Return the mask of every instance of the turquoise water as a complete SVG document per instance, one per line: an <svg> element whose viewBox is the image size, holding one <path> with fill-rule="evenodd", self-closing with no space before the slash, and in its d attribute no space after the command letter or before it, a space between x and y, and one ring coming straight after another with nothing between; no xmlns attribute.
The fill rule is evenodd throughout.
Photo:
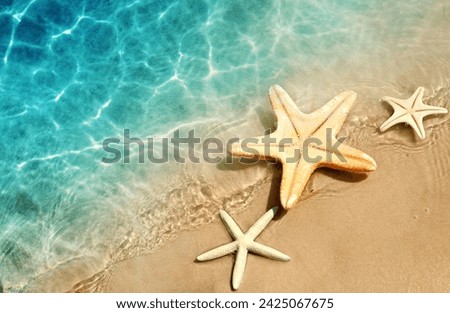
<svg viewBox="0 0 450 313"><path fill-rule="evenodd" d="M163 167L152 164L102 164L102 140L114 136L120 138L125 127L138 137L160 136L186 123L201 129L210 124L231 123L238 116L245 125L246 116L264 103L268 87L275 83L296 85L310 96L320 93L323 86L311 86L310 80L331 83L354 86L362 82L376 82L382 75L390 56L409 49L413 52L405 54L409 67L423 57L425 47L420 47L423 32L433 32L427 18L431 14L439 20L439 27L448 27L448 14L437 1L379 1L372 3L357 1L156 1L142 0L114 1L0 0L0 186L0 286L2 290L21 291L45 278L50 284L60 271L69 270L68 286L48 288L64 291L80 280L86 279L115 260L146 252L146 243L171 230L158 228L158 214L192 216L212 198L207 190L192 207L178 206L190 194L188 178L195 182L199 167L185 167L172 163ZM213 203L218 205L227 194L226 187ZM193 186L202 190L210 187L207 181ZM166 177L171 173L182 178L176 182ZM436 46L432 47L438 61L441 51ZM202 216L213 214L212 203ZM336 68L342 68L343 78L339 79ZM160 176L164 187L156 187ZM176 218L169 223L180 223Z"/></svg>

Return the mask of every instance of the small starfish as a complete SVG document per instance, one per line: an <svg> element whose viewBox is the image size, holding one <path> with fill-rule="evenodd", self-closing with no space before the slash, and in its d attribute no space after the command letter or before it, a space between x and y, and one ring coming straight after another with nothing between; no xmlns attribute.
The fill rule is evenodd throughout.
<svg viewBox="0 0 450 313"><path fill-rule="evenodd" d="M394 125L400 123L408 123L415 131L420 139L424 139L426 136L423 123L423 118L429 115L436 114L444 114L448 113L448 110L444 108L427 105L423 103L424 87L419 87L409 99L398 99L390 97L383 97L382 100L388 103L394 110L393 115L381 125L380 130L383 132Z"/></svg>
<svg viewBox="0 0 450 313"><path fill-rule="evenodd" d="M314 170L320 167L324 167L353 172L369 172L376 169L376 162L366 153L341 143L336 137L348 115L356 99L356 93L352 91L345 91L336 96L321 108L309 114L302 113L288 94L280 86L276 85L270 88L269 93L270 100L277 119L277 130L268 136L244 139L231 146L231 155L249 158L274 159L282 162L283 168L283 173L280 191L280 201L285 209L290 209L297 203L308 181Z"/></svg>
<svg viewBox="0 0 450 313"><path fill-rule="evenodd" d="M226 226L230 235L235 239L233 242L220 246L198 256L197 261L206 261L218 258L231 253L237 251L237 254L233 271L232 280L232 286L234 290L237 290L242 280L244 273L247 259L248 251L252 252L259 255L281 261L289 261L290 257L274 249L260 243L255 242L256 237L258 237L273 218L277 210L277 206L268 211L244 234L240 228L230 215L225 210L220 210L220 216L223 222Z"/></svg>

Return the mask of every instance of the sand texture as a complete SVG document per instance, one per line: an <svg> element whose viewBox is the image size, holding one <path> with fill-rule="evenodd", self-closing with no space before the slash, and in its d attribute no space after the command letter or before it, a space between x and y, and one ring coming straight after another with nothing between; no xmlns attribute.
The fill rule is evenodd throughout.
<svg viewBox="0 0 450 313"><path fill-rule="evenodd" d="M369 175L346 173L325 169L317 170L309 182L301 200L294 210L279 212L263 234L258 238L259 242L276 247L291 257L289 262L277 262L254 255L249 256L244 278L238 292L450 292L450 204L448 188L450 181L449 142L444 135L449 133L448 124L431 135L432 139L419 150L413 146L388 144L372 146L368 151L378 163L378 169ZM141 256L118 263L107 280L102 291L111 292L230 292L232 267L235 256L231 255L209 262L201 263L195 262L196 255L230 240L229 234L219 220L190 232L184 232L174 241L166 245L153 254ZM275 165L275 174L272 180L264 184L258 196L250 205L249 209L234 217L243 229L247 228L270 207L278 204L278 190L281 177L279 166ZM407 134L407 129L398 129L403 135Z"/></svg>

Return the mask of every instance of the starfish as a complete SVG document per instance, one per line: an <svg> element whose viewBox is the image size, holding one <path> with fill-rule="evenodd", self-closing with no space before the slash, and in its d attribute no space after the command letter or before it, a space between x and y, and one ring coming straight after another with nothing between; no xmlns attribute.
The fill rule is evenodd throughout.
<svg viewBox="0 0 450 313"><path fill-rule="evenodd" d="M244 274L248 253L249 251L262 256L282 261L289 261L290 257L274 249L260 243L255 242L255 238L259 236L268 224L273 218L277 210L277 206L268 211L244 234L240 228L230 215L225 210L220 210L220 216L228 231L234 240L233 242L220 246L198 256L197 261L206 261L218 258L231 253L237 251L237 254L233 271L232 280L232 286L234 290L237 290L240 285Z"/></svg>
<svg viewBox="0 0 450 313"><path fill-rule="evenodd" d="M280 202L287 211L297 203L307 182L316 168L324 167L353 172L369 172L376 169L376 162L366 153L346 145L336 139L336 135L340 130L356 98L356 93L349 91L341 92L321 108L309 114L302 113L288 94L279 85L273 85L269 91L269 96L277 121L277 130L268 135L254 138L243 139L231 146L231 154L240 157L276 160L282 163L283 171L280 192Z"/></svg>
<svg viewBox="0 0 450 313"><path fill-rule="evenodd" d="M424 87L419 87L409 99L398 99L390 97L383 97L382 100L388 103L394 110L393 115L381 125L380 130L383 132L394 125L400 123L406 123L410 125L418 135L420 139L424 139L426 136L423 123L423 118L429 115L436 114L444 114L448 113L447 109L439 107L430 106L423 103Z"/></svg>

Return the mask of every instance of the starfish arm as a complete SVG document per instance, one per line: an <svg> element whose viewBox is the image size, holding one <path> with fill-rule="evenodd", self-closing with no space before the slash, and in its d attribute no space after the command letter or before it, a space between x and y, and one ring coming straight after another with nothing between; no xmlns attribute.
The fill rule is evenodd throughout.
<svg viewBox="0 0 450 313"><path fill-rule="evenodd" d="M259 236L275 215L277 211L277 207L274 207L266 212L263 216L258 219L255 223L247 232L245 236L253 240L258 236Z"/></svg>
<svg viewBox="0 0 450 313"><path fill-rule="evenodd" d="M318 163L318 167L325 167L352 172L370 172L375 170L377 166L375 160L365 153L357 149L341 143L335 151L320 150L316 155L322 160ZM332 142L333 145L338 141L333 137Z"/></svg>
<svg viewBox="0 0 450 313"><path fill-rule="evenodd" d="M220 210L220 216L223 222L227 228L230 234L233 238L234 239L240 238L243 234L243 233L239 226L227 212L223 210Z"/></svg>
<svg viewBox="0 0 450 313"><path fill-rule="evenodd" d="M298 201L310 177L318 165L314 163L309 163L302 158L299 162L290 162L287 159L283 164L283 169L282 180L280 190L280 199L281 203L286 210L291 209Z"/></svg>
<svg viewBox="0 0 450 313"><path fill-rule="evenodd" d="M297 129L295 125L298 125L301 119L304 115L298 108L296 104L284 89L278 85L273 85L269 90L269 98L273 109L277 119L277 129L275 133L280 135L282 137L289 137L293 135L297 135L299 130Z"/></svg>
<svg viewBox="0 0 450 313"><path fill-rule="evenodd" d="M393 105L394 111L393 115L380 126L380 130L383 132L390 128L391 127L399 123L406 123L406 121L408 114L406 110L401 107L397 105L395 105L394 107Z"/></svg>
<svg viewBox="0 0 450 313"><path fill-rule="evenodd" d="M243 139L238 142L231 145L231 154L234 156L238 156L248 158L271 159L277 159L280 148L277 143L278 139L275 138L274 134L271 134L267 136L262 136L251 138L247 138ZM274 141L270 144L265 142L265 139L270 139Z"/></svg>
<svg viewBox="0 0 450 313"><path fill-rule="evenodd" d="M423 117L418 115L419 114L414 114L410 115L406 115L405 118L405 123L409 124L414 130L420 139L424 139L426 136L426 134L423 123Z"/></svg>
<svg viewBox="0 0 450 313"><path fill-rule="evenodd" d="M256 242L252 242L248 247L248 250L256 254L269 258L281 261L289 261L290 259L291 258L287 255L277 250L262 244Z"/></svg>
<svg viewBox="0 0 450 313"><path fill-rule="evenodd" d="M357 96L355 92L351 91L346 91L341 93L335 97L329 103L333 102L334 111L332 113L321 125L312 137L319 137L326 136L327 130L331 130L335 135L339 132L356 100Z"/></svg>
<svg viewBox="0 0 450 313"><path fill-rule="evenodd" d="M420 109L420 113L422 113L424 117L425 116L436 114L447 114L448 112L448 110L446 108L433 106L423 104Z"/></svg>
<svg viewBox="0 0 450 313"><path fill-rule="evenodd" d="M241 283L243 276L244 275L248 252L246 248L247 247L242 247L242 246L238 248L238 251L236 256L236 260L234 266L232 278L232 286L234 290L238 289Z"/></svg>
<svg viewBox="0 0 450 313"><path fill-rule="evenodd" d="M406 100L411 103L411 109L415 108L416 106L421 104L424 94L425 87L418 87L411 97L408 99Z"/></svg>
<svg viewBox="0 0 450 313"><path fill-rule="evenodd" d="M232 242L230 243L226 244L215 248L196 257L198 258L195 258L199 261L207 261L215 259L231 253L237 250L237 244L236 242Z"/></svg>

